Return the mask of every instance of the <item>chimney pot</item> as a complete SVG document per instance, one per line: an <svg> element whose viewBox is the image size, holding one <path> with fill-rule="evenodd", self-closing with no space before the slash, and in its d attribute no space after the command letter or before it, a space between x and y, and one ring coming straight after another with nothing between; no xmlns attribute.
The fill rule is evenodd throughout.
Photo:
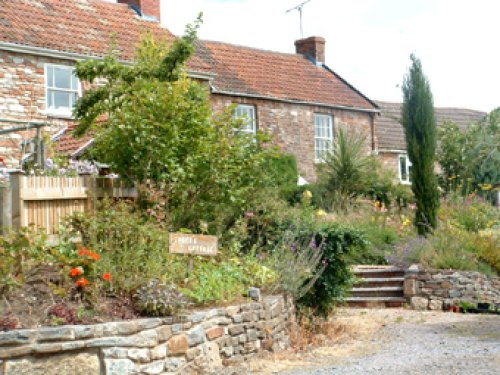
<svg viewBox="0 0 500 375"><path fill-rule="evenodd" d="M313 36L303 39L297 40L295 41L296 53L301 54L307 57L312 58L318 63L325 64L325 39L321 37L317 36Z"/></svg>
<svg viewBox="0 0 500 375"><path fill-rule="evenodd" d="M127 4L131 7L135 7L136 9L140 10L142 16L150 17L154 17L158 22L161 19L160 14L160 4L161 0L117 0L118 3L122 3Z"/></svg>

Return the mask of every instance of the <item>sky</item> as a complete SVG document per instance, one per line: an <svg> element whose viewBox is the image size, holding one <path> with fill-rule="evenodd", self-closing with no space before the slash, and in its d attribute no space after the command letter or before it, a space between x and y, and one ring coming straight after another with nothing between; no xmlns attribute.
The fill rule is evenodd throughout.
<svg viewBox="0 0 500 375"><path fill-rule="evenodd" d="M312 0L303 6L303 24L304 36L323 36L326 40L326 64L364 94L373 100L402 101L401 85L410 63L410 54L415 53L421 60L424 72L429 79L436 106L457 107L488 111L500 106L500 20L500 1L494 0ZM182 34L186 24L192 22L199 12L203 12L203 24L199 32L200 39L221 41L276 51L295 53L294 41L300 38L299 11L285 12L305 0L161 0L162 24L178 35Z"/></svg>

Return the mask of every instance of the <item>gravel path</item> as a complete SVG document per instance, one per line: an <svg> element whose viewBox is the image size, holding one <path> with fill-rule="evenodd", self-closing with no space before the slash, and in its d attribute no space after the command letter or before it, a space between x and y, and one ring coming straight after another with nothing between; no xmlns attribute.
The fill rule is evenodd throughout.
<svg viewBox="0 0 500 375"><path fill-rule="evenodd" d="M279 373L285 375L337 375L398 374L419 375L462 374L489 375L500 374L500 316L441 313L419 313L405 312L397 319L392 319L368 341L365 353L359 355L332 359L331 364L325 364L320 367L305 367Z"/></svg>

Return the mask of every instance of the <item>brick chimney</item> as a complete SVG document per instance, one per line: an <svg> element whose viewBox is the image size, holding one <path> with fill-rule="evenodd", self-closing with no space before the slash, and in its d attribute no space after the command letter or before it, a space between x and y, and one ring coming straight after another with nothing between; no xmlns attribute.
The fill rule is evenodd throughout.
<svg viewBox="0 0 500 375"><path fill-rule="evenodd" d="M304 39L297 40L295 41L296 53L301 54L309 58L313 58L317 63L325 63L325 39L321 37L316 36L312 36Z"/></svg>
<svg viewBox="0 0 500 375"><path fill-rule="evenodd" d="M141 16L148 18L154 17L158 22L161 19L160 14L160 4L161 0L117 0L118 3L122 3L127 4L132 8L137 11L139 11Z"/></svg>

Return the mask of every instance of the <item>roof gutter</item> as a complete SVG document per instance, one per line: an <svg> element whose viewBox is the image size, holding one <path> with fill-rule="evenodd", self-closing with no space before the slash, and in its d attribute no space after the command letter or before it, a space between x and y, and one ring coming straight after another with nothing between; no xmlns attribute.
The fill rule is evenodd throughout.
<svg viewBox="0 0 500 375"><path fill-rule="evenodd" d="M212 93L217 94L231 96L235 96L252 98L259 99L269 100L293 104L306 105L319 106L323 107L336 109L356 111L366 113L380 113L380 109L368 109L352 107L339 105L335 105L324 103L308 101L289 99L284 99L261 95L252 94L235 92L220 90L215 87L216 86L211 85Z"/></svg>
<svg viewBox="0 0 500 375"><path fill-rule="evenodd" d="M74 61L93 59L94 60L102 60L106 57L101 56L81 54L80 53L68 52L57 50L40 47L4 42L0 42L0 50L4 50L12 52L55 58ZM216 74L201 72L191 71L187 71L188 76L191 78L210 80L214 78ZM119 62L125 65L132 65L133 62L128 60L119 60Z"/></svg>

